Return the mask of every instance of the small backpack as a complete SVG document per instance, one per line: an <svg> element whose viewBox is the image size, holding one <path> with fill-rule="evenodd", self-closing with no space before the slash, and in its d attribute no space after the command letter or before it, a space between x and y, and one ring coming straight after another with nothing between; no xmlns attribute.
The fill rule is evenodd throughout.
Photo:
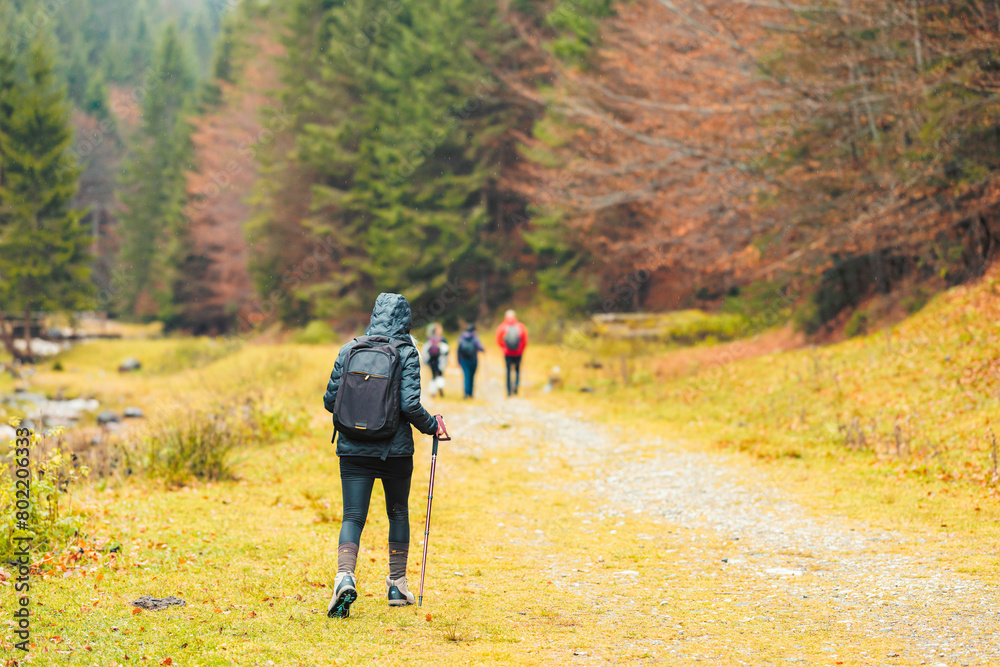
<svg viewBox="0 0 1000 667"><path fill-rule="evenodd" d="M437 335L430 337L428 344L427 354L432 357L439 356L440 352L440 348L441 338Z"/></svg>
<svg viewBox="0 0 1000 667"><path fill-rule="evenodd" d="M514 352L519 348L521 341L521 334L519 328L516 324L510 324L507 328L504 338L505 345L508 351Z"/></svg>
<svg viewBox="0 0 1000 667"><path fill-rule="evenodd" d="M477 356L478 349L473 338L470 336L464 336L459 340L458 353L459 357L467 359L473 359Z"/></svg>
<svg viewBox="0 0 1000 667"><path fill-rule="evenodd" d="M337 430L352 438L363 440L383 440L394 435L399 424L401 404L401 362L399 347L413 344L408 340L396 340L383 336L363 336L356 339L346 356L334 407L334 423Z"/></svg>

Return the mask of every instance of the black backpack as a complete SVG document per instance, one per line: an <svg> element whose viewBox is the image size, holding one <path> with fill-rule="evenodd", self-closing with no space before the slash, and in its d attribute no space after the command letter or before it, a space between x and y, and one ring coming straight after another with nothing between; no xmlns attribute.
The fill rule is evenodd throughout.
<svg viewBox="0 0 1000 667"><path fill-rule="evenodd" d="M475 342L471 336L464 336L459 340L458 353L459 357L467 359L475 359L477 356L478 349Z"/></svg>
<svg viewBox="0 0 1000 667"><path fill-rule="evenodd" d="M363 336L356 339L346 356L334 407L334 423L337 430L351 438L363 440L383 440L394 435L399 424L401 396L401 360L398 347L413 344L408 340L397 340L382 336Z"/></svg>

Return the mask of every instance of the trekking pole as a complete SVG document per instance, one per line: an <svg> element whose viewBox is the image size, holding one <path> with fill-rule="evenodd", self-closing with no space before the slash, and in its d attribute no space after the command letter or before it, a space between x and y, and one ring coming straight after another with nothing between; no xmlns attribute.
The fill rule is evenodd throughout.
<svg viewBox="0 0 1000 667"><path fill-rule="evenodd" d="M451 440L450 436L447 431L445 423L441 415L435 415L437 427L433 440L426 518L421 567L420 586L418 604L418 609L422 604L423 593L428 550L430 524L437 455L439 440L446 441Z"/></svg>

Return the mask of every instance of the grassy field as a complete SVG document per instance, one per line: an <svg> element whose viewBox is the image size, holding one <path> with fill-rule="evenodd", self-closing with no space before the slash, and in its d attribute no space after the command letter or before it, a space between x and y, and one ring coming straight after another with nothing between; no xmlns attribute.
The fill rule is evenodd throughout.
<svg viewBox="0 0 1000 667"><path fill-rule="evenodd" d="M383 603L386 522L377 488L360 559L361 598L348 622L334 622L323 615L335 572L340 494L338 468L320 399L336 349L329 345L255 345L196 339L106 341L78 346L60 358L61 372L46 363L30 381L32 390L95 397L110 409L139 406L155 419L214 405L236 404L250 393L299 424L281 437L234 451L232 480L180 485L120 474L74 486L68 507L87 516L85 533L66 549L47 555L35 565L34 664L314 665L382 662L549 664L643 661L675 645L714 664L780 662L791 650L814 661L836 646L843 664L857 664L896 650L877 638L859 639L812 600L769 601L767 614L746 614L761 604L755 581L719 562L728 547L720 537L647 521L640 515L610 518L593 499L564 493L566 486L598 473L560 465L558 453L545 443L529 444L532 425L500 423L464 428L491 400L457 401L457 378L433 408L450 416L457 438L442 458L435 512L429 585L424 609L390 609ZM753 340L637 358L601 358L583 346L535 346L528 352L528 395L535 403L622 426L626 438L654 435L729 453L732 466L765 475L819 514L834 513L923 537L948 568L996 582L1000 563L1000 509L986 434L990 419L1000 417L997 374L1000 340L996 274L975 285L950 291L894 330L822 349L804 349L741 360ZM430 439L419 438L410 514L414 517L409 577L417 579ZM137 612L129 603L143 594L182 597L188 605L160 612ZM566 387L549 393L540 392L550 364L560 364ZM121 375L114 369L128 355L142 359L143 371ZM702 543L702 559L692 560L682 547L693 539ZM490 358L483 373L489 379L500 363ZM611 581L614 587L606 597L592 592ZM4 639L4 658L18 657ZM503 442L502 456L489 452Z"/></svg>
<svg viewBox="0 0 1000 667"><path fill-rule="evenodd" d="M323 615L335 571L339 508L339 471L320 399L332 354L328 346L237 347L198 369L164 373L161 368L177 355L177 346L209 345L203 342L161 340L142 344L106 342L81 346L63 357L64 372L42 371L33 382L51 392L94 394L111 405L139 404L151 413L238 395L263 383L292 409L306 410L315 416L306 433L283 442L238 451L235 481L170 488L141 478L114 479L73 489L71 506L89 517L85 536L37 564L34 631L36 664L124 665L134 661L178 665L255 664L346 664L366 659L441 664L480 661L526 664L561 662L579 653L593 656L612 645L615 659L634 660L650 653L647 641L662 641L664 610L643 596L638 581L621 587L635 589L643 611L631 614L627 631L622 632L615 604L597 607L553 584L552 563L607 577L626 569L651 576L663 572L671 558L651 558L634 535L657 531L641 521L596 520L594 533L580 534L577 516L594 510L587 501L533 487L530 462L539 454L535 450L512 448L486 466L481 456L459 447L441 462L433 546L433 568L424 609L390 609L382 602L386 523L377 490L361 556L362 597L350 622L332 622ZM700 573L683 573L690 584L675 595L669 613L686 618L673 633L716 614L710 593L698 594ZM135 612L129 602L144 594L181 596L189 605L161 612ZM426 491L428 443L420 438L411 511L418 517ZM123 376L111 371L126 353L145 358L147 370ZM768 652L767 623L747 625L752 650ZM438 401L438 409L457 415L483 406ZM707 653L725 651L723 638L705 642ZM413 551L419 551L421 520L414 520ZM547 537L526 543L519 536L535 535L541 525ZM411 558L410 575L415 579L420 558ZM561 476L571 480L576 473L562 469Z"/></svg>
<svg viewBox="0 0 1000 667"><path fill-rule="evenodd" d="M698 535L689 527L656 525L639 516L613 517L591 499L565 494L560 487L596 473L559 464L559 452L531 440L532 424L495 423L463 432L463 424L489 406L487 401L436 400L433 407L449 415L458 440L443 449L437 490L427 599L423 608L389 609L383 602L387 528L377 487L362 547L359 574L362 595L349 621L332 622L324 613L335 571L340 492L337 462L320 400L333 350L322 346L241 346L193 370L161 371L176 347L208 342L152 341L140 349L149 370L122 376L108 370L139 348L121 341L83 345L64 357L64 372L44 371L33 382L49 391L94 393L112 405L138 404L153 413L208 401L231 400L263 384L291 410L303 410L312 417L306 430L283 441L237 450L233 481L168 486L136 476L75 487L70 505L89 517L85 534L66 549L46 556L35 566L34 664L317 665L371 662L547 664L640 662L675 645L714 664L739 663L738 657L774 663L789 653L819 657L832 646L857 659L891 649L878 640L860 640L818 603L803 599L762 603L752 592L759 583L720 562L728 547L718 535ZM414 516L410 576L416 586L428 460L429 439L419 437L410 513ZM182 597L189 604L159 612L136 611L129 602L145 594ZM695 560L685 545L699 543ZM488 453L502 442L502 456Z"/></svg>

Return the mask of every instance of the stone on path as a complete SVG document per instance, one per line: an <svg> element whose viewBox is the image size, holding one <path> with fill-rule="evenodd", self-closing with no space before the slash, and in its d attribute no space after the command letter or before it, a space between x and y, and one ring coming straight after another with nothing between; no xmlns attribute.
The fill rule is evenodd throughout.
<svg viewBox="0 0 1000 667"><path fill-rule="evenodd" d="M141 369L141 362L137 359L133 357L126 358L119 366L117 370L121 373L125 373Z"/></svg>
<svg viewBox="0 0 1000 667"><path fill-rule="evenodd" d="M802 576L804 571L781 567L775 567L773 568L768 568L764 570L765 573L778 576Z"/></svg>
<svg viewBox="0 0 1000 667"><path fill-rule="evenodd" d="M97 420L98 424L103 425L120 421L120 418L118 414L114 412L109 410L101 411L97 416Z"/></svg>
<svg viewBox="0 0 1000 667"><path fill-rule="evenodd" d="M133 606L152 611L158 611L173 606L182 606L187 605L185 601L179 598L172 596L168 596L164 598L156 598L149 595L145 595L132 602Z"/></svg>

